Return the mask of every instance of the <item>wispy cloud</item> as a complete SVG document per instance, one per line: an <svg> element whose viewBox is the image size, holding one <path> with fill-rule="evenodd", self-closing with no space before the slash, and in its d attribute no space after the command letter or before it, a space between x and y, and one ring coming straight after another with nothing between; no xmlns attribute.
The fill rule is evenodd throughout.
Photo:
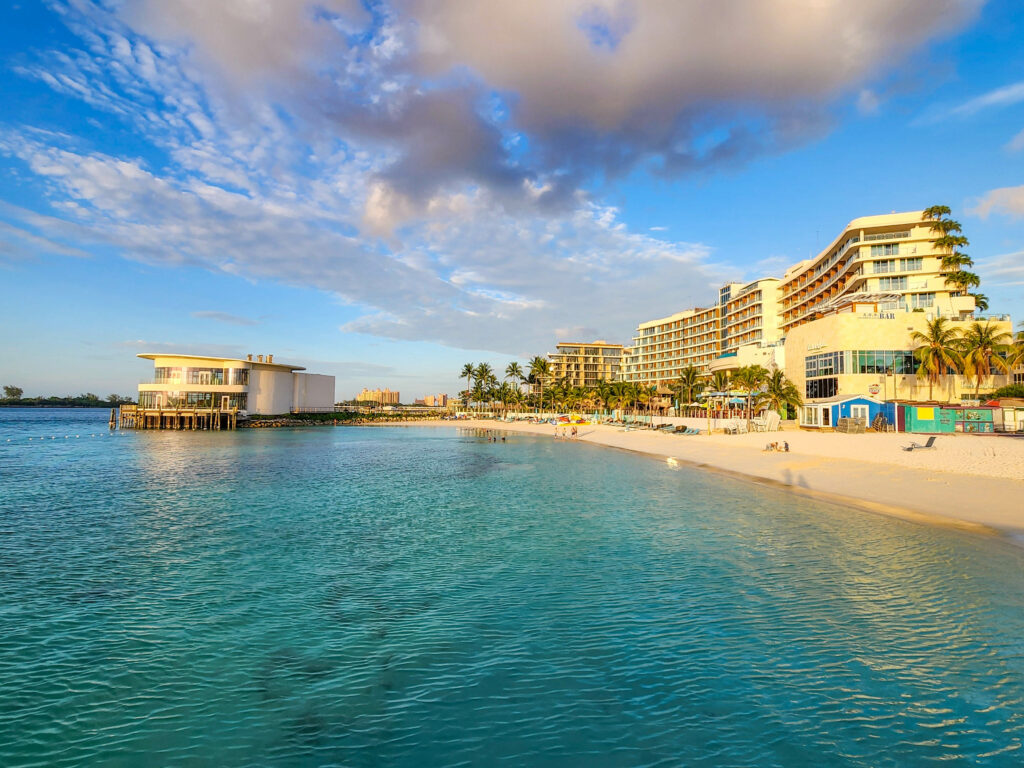
<svg viewBox="0 0 1024 768"><path fill-rule="evenodd" d="M1023 129L1010 140L1006 146L1006 149L1012 152L1018 152L1024 149L1024 131Z"/></svg>
<svg viewBox="0 0 1024 768"><path fill-rule="evenodd" d="M191 313L191 317L199 319L208 319L227 324L243 326L254 326L260 324L259 320L218 311L195 311Z"/></svg>
<svg viewBox="0 0 1024 768"><path fill-rule="evenodd" d="M949 114L956 116L970 116L986 109L1009 106L1024 101L1024 81L995 89L972 99L950 110Z"/></svg>
<svg viewBox="0 0 1024 768"><path fill-rule="evenodd" d="M184 341L176 342L137 340L123 340L117 344L118 348L135 350L140 353L190 354L203 356L233 358L242 359L245 353L242 348L234 345L212 344L201 341Z"/></svg>
<svg viewBox="0 0 1024 768"><path fill-rule="evenodd" d="M968 213L986 218L993 213L999 213L1013 217L1019 217L1024 216L1024 186L1016 186L993 189L989 191L968 208Z"/></svg>
<svg viewBox="0 0 1024 768"><path fill-rule="evenodd" d="M913 122L917 124L930 124L942 122L946 120L968 118L984 111L1011 106L1019 103L1024 102L1024 81L994 89L957 105L935 105Z"/></svg>
<svg viewBox="0 0 1024 768"><path fill-rule="evenodd" d="M999 286L1004 288L1010 286L1024 285L1024 251L1017 251L999 255L978 263L978 267L987 278L996 278Z"/></svg>
<svg viewBox="0 0 1024 768"><path fill-rule="evenodd" d="M20 64L17 73L107 113L151 151L135 156L102 150L80 137L47 135L23 126L0 136L0 147L38 181L54 207L45 236L167 267L184 265L328 291L364 312L347 330L518 354L545 347L559 327L615 339L634 326L638 313L668 313L705 299L725 271L709 264L711 246L628 229L619 212L584 193L590 179L619 177L641 166L666 176L739 163L801 144L829 129L836 100L847 99L913 49L971 19L981 0L861 0L856 5L820 3L812 14L779 14L776 0L725 0L713 6L636 0L625 15L588 16L576 0L447 4L413 0L374 4L372 15L356 0L279 0L255 15L240 3L143 0L120 4L80 0L60 6L61 16L82 42ZM9 214L11 226L30 231L36 213ZM206 319L247 324L250 319L208 311Z"/></svg>

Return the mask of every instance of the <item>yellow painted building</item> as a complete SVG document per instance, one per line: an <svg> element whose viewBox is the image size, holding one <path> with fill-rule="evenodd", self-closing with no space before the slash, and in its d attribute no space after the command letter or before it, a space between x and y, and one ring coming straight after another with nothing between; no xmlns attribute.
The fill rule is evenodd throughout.
<svg viewBox="0 0 1024 768"><path fill-rule="evenodd" d="M782 335L780 324L779 285L781 281L777 278L762 278L749 283L732 293L725 305L724 316L724 328L722 348L723 353L734 351L744 346L754 344L769 344L779 341Z"/></svg>
<svg viewBox="0 0 1024 768"><path fill-rule="evenodd" d="M720 288L718 303L710 307L688 309L670 316L642 323L637 327L632 344L624 358L622 379L639 383L665 385L678 379L683 369L692 366L702 373L707 373L712 362L721 355L726 341L726 324L728 320L728 306L733 297L738 297L745 284L729 283ZM753 324L746 326L742 323L752 318L742 313L753 308L753 292L750 293L751 304L737 303L736 334L754 333Z"/></svg>
<svg viewBox="0 0 1024 768"><path fill-rule="evenodd" d="M381 405L398 405L400 402L400 395L399 391L392 391L388 388L371 390L364 388L355 398L357 402L362 402L375 403Z"/></svg>
<svg viewBox="0 0 1024 768"><path fill-rule="evenodd" d="M781 306L780 326L784 336L798 326L829 314L835 303L856 295L878 301L881 311L906 311L920 309L951 318L968 318L975 310L974 297L950 289L941 270L941 254L930 242L937 237L920 211L857 218L851 221L831 243L815 257L793 266L785 274L779 287Z"/></svg>
<svg viewBox="0 0 1024 768"><path fill-rule="evenodd" d="M869 396L881 401L929 401L929 384L916 376L917 364L911 334L916 331L924 332L928 320L936 316L935 312L884 311L880 302L851 298L844 302L839 302L832 313L815 321L801 324L789 331L786 339L785 374L798 388L805 401L801 422L808 418L814 419L810 426L834 426L820 423L820 418L806 412L819 404L850 396ZM941 402L959 402L960 398L973 396L975 380L959 375L947 375L932 390L931 399ZM982 390L1001 386L1012 380L1010 375L996 375L982 382ZM992 318L1000 330L1009 332L1012 327L1009 316ZM951 327L963 331L974 319L950 319Z"/></svg>
<svg viewBox="0 0 1024 768"><path fill-rule="evenodd" d="M593 387L600 381L614 381L619 379L624 346L617 344L611 344L603 340L589 343L578 343L564 342L556 344L556 352L548 355L550 364L551 380L556 381L564 380L570 387Z"/></svg>

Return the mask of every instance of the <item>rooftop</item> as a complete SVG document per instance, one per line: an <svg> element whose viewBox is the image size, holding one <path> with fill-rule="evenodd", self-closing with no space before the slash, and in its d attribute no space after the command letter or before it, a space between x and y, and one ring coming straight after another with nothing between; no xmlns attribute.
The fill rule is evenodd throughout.
<svg viewBox="0 0 1024 768"><path fill-rule="evenodd" d="M250 366L257 365L289 371L299 371L306 370L305 367L256 359L246 359L223 357L218 357L189 354L167 353L139 353L137 357L150 360L167 359L193 360L226 363L242 363ZM267 356L271 361L273 356Z"/></svg>

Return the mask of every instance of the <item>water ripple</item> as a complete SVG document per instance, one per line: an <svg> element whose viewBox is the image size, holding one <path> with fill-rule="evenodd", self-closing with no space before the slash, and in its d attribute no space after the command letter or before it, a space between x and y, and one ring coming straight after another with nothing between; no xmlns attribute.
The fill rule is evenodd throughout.
<svg viewBox="0 0 1024 768"><path fill-rule="evenodd" d="M138 433L107 441L0 445L0 765L522 765L895 766L932 764L1018 765L1024 729L1024 556L1003 542L881 518L621 453L515 435L500 445L442 430L324 429L190 434ZM34 414L28 425L0 412L0 436L99 431L106 414Z"/></svg>

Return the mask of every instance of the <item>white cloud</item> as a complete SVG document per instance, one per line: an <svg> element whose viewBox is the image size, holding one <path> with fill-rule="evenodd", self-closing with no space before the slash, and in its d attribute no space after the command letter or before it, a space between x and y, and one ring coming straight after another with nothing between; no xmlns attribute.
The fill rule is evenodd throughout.
<svg viewBox="0 0 1024 768"><path fill-rule="evenodd" d="M881 98L873 90L865 88L860 91L857 100L857 108L860 113L864 115L873 115L878 113L881 102Z"/></svg>
<svg viewBox="0 0 1024 768"><path fill-rule="evenodd" d="M827 128L831 101L857 92L880 69L973 14L982 0L862 0L857 4L787 0L722 0L718 3L604 2L429 3L406 0L375 7L372 19L355 0L199 3L194 0L131 0L110 4L78 0L61 8L83 47L54 52L18 72L112 115L113 124L132 132L141 157L99 151L82 139L19 129L0 135L0 151L18 157L44 184L55 212L44 231L51 242L114 250L131 259L172 267L181 264L323 290L366 311L348 330L476 349L531 355L551 344L554 329L624 341L639 320L707 301L726 274L707 264L710 247L631 232L616 209L597 204L580 190L591 175L614 175L646 163L667 174L738 161L799 143ZM40 233L38 213L10 213L11 226Z"/></svg>
<svg viewBox="0 0 1024 768"><path fill-rule="evenodd" d="M1024 250L999 255L978 264L979 268L985 277L991 280L1001 288L1012 286L1024 285Z"/></svg>
<svg viewBox="0 0 1024 768"><path fill-rule="evenodd" d="M246 317L218 311L195 311L191 313L191 317L198 319L208 319L227 324L245 326L253 326L258 325L261 321Z"/></svg>
<svg viewBox="0 0 1024 768"><path fill-rule="evenodd" d="M972 99L952 109L950 114L956 116L971 116L981 111L995 107L1005 107L1024 101L1024 82L1019 82L995 89Z"/></svg>
<svg viewBox="0 0 1024 768"><path fill-rule="evenodd" d="M1022 130L1014 136L1007 145L1007 149L1012 152L1018 152L1024 149L1024 130Z"/></svg>
<svg viewBox="0 0 1024 768"><path fill-rule="evenodd" d="M968 213L986 218L993 213L998 213L1014 217L1024 216L1024 186L1017 186L994 189L986 193L972 206L968 209Z"/></svg>

